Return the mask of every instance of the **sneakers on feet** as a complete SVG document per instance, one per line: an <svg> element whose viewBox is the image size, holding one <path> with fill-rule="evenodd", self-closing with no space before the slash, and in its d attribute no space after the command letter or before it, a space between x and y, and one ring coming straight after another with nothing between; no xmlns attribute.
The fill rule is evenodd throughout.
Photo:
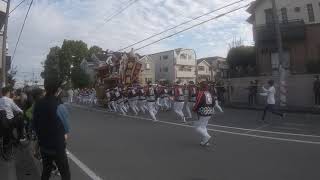
<svg viewBox="0 0 320 180"><path fill-rule="evenodd" d="M204 137L203 140L200 144L202 146L209 146L209 142L211 138L211 136L206 136L208 137Z"/></svg>
<svg viewBox="0 0 320 180"><path fill-rule="evenodd" d="M183 119L183 123L187 123L185 116Z"/></svg>

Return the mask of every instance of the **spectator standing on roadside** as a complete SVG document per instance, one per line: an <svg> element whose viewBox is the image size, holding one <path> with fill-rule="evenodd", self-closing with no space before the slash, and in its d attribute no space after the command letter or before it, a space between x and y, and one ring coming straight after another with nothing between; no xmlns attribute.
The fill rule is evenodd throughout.
<svg viewBox="0 0 320 180"><path fill-rule="evenodd" d="M24 124L23 120L22 115L23 112L21 108L19 108L17 104L10 98L11 96L11 92L9 87L6 87L2 88L2 96L0 99L0 109L5 111L6 113L6 117L12 126L16 127L17 128L18 138L19 140L24 141L25 139L23 130L24 128ZM8 139L9 138L5 138L6 143Z"/></svg>
<svg viewBox="0 0 320 180"><path fill-rule="evenodd" d="M219 102L223 105L224 105L225 101L225 95L226 89L225 89L223 81L219 81L216 85L217 85L216 87L217 93L217 97Z"/></svg>
<svg viewBox="0 0 320 180"><path fill-rule="evenodd" d="M256 105L258 104L257 99L258 88L258 84L257 80L253 81L250 81L250 85L248 89L249 89L249 105Z"/></svg>
<svg viewBox="0 0 320 180"><path fill-rule="evenodd" d="M315 105L319 107L320 107L320 82L319 75L317 75L316 77L315 75L315 80L313 86L314 93L315 99Z"/></svg>
<svg viewBox="0 0 320 180"><path fill-rule="evenodd" d="M66 150L66 136L67 132L66 126L63 121L63 117L61 117L61 113L65 114L58 109L60 109L61 101L57 98L57 94L60 84L57 78L52 77L45 79L44 84L46 92L46 95L35 104L33 115L33 123L39 142L40 150L42 159L43 169L41 180L49 180L53 166L53 161L57 166L61 175L61 180L70 180L71 178Z"/></svg>

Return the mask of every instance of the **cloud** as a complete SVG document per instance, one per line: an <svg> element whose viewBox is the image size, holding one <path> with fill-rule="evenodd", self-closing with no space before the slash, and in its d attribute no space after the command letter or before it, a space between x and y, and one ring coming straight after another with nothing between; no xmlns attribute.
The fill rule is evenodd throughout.
<svg viewBox="0 0 320 180"><path fill-rule="evenodd" d="M98 45L106 49L116 50L168 28L229 3L224 0L214 0L210 1L204 0L140 0L125 11L106 24L104 20L118 10L125 6L129 0L35 0L30 13L18 48L14 60L14 65L18 67L18 71L31 73L24 75L19 74L19 79L24 78L30 78L32 70L36 70L38 78L41 70L41 62L44 61L50 47L55 46L60 46L64 39L84 40L89 45ZM199 57L220 55L221 56L226 56L228 48L228 43L235 37L240 37L244 39L245 43L252 44L252 39L251 26L245 22L248 15L243 9L239 11L205 24L183 33L145 48L138 53L142 54L146 54L180 47L185 48L194 48L197 52ZM28 3L26 3L11 14L9 24L9 53L12 54L22 22L28 7ZM239 6L238 5L219 11L209 16L205 17L136 46L137 48L149 43L160 38L210 18ZM20 0L13 0L13 8Z"/></svg>

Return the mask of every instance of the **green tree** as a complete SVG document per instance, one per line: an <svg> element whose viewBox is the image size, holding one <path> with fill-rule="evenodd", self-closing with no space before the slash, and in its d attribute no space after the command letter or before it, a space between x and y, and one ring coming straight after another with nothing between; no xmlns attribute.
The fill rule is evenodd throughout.
<svg viewBox="0 0 320 180"><path fill-rule="evenodd" d="M90 47L88 51L88 57L90 57L94 54L99 54L103 52L103 49L100 47L95 45L91 47Z"/></svg>
<svg viewBox="0 0 320 180"><path fill-rule="evenodd" d="M43 62L44 67L44 71L41 74L42 78L49 78L49 77L54 75L59 77L59 79L63 79L63 76L59 73L59 69L60 51L61 50L60 47L56 46L57 47L52 47L49 52L44 63Z"/></svg>
<svg viewBox="0 0 320 180"><path fill-rule="evenodd" d="M236 76L247 76L254 75L257 73L256 64L256 60L255 47L251 46L240 46L238 47L234 47L229 50L227 58L227 61L229 65L231 73L231 76L235 77Z"/></svg>
<svg viewBox="0 0 320 180"><path fill-rule="evenodd" d="M66 81L70 79L71 75L71 66L75 67L80 68L80 64L83 59L87 57L88 53L88 51L87 44L82 41L66 40L65 39L61 47L61 48L57 46L50 49L49 53L44 63L44 70L41 75L44 78L49 77L52 75L58 75L60 81Z"/></svg>
<svg viewBox="0 0 320 180"><path fill-rule="evenodd" d="M86 74L84 70L83 70L79 67L75 67L72 69L71 76L72 84L74 88L84 88L88 87L92 85L92 83L88 74Z"/></svg>

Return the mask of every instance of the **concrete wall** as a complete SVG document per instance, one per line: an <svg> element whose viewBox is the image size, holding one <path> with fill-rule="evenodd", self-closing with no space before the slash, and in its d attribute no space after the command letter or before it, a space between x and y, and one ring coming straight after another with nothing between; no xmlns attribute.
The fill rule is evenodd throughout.
<svg viewBox="0 0 320 180"><path fill-rule="evenodd" d="M288 79L288 89L287 102L289 106L306 107L312 107L314 104L313 83L315 75L290 75ZM273 79L271 76L265 76L261 77L256 77L238 78L234 78L230 79L230 83L232 87L231 96L231 101L234 103L248 103L248 90L246 89L249 85L250 81L255 80L259 80L259 92L263 92L261 88L264 84L266 86L268 80ZM266 98L259 95L259 104L266 104ZM279 87L277 82L278 78L274 78L277 88ZM277 95L279 95L279 90L277 90Z"/></svg>
<svg viewBox="0 0 320 180"><path fill-rule="evenodd" d="M288 20L301 19L302 19L308 24L320 23L320 11L319 0L276 0L279 16L279 20L282 21L280 8L287 8ZM271 0L261 0L259 4L256 9L255 14L256 25L262 25L266 24L265 11L267 9L272 8ZM309 22L309 20L307 8L307 4L313 4L313 9L315 16L315 22ZM295 9L296 7L300 7L300 12L296 12Z"/></svg>

